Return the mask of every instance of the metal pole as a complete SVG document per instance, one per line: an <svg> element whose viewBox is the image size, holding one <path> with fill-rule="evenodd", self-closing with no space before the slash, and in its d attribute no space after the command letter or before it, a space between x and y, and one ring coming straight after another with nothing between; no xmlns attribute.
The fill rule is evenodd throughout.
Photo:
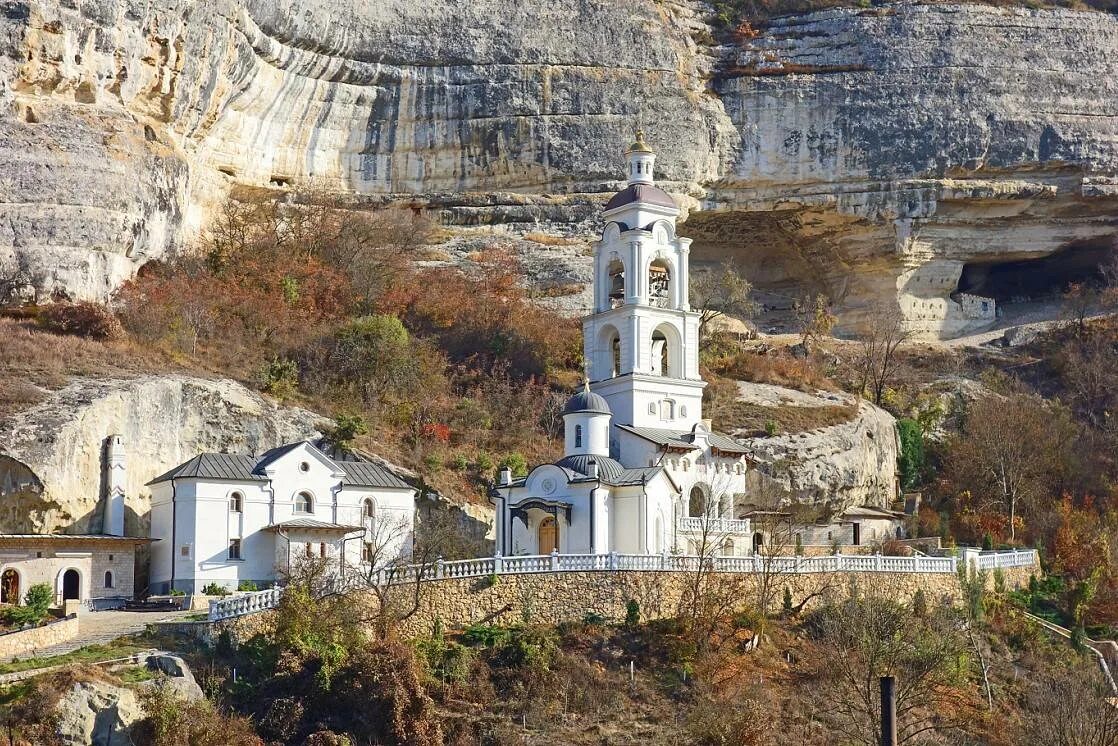
<svg viewBox="0 0 1118 746"><path fill-rule="evenodd" d="M881 746L897 746L898 740L896 718L896 679L892 676L882 676L880 680L881 702Z"/></svg>

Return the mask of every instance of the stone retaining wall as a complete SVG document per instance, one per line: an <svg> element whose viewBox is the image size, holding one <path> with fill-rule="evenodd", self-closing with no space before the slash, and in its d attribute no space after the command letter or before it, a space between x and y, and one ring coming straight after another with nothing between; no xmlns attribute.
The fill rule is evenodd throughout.
<svg viewBox="0 0 1118 746"><path fill-rule="evenodd" d="M423 581L419 591L419 610L402 624L402 632L407 637L431 635L437 623L447 630L479 623L508 625L520 623L556 624L565 621L581 621L591 613L612 621L624 619L628 600L637 600L643 620L677 616L686 593L696 576L689 572L595 571L587 572L551 572L502 575L495 578L456 578ZM953 573L838 572L770 575L755 573L722 573L706 575L707 582L740 600L739 609L757 608L762 584L768 583L770 604L780 606L785 586L790 590L794 606L806 601L805 609L826 599L843 598L852 591L908 601L918 589L923 589L929 605L958 603L962 595L958 577ZM273 611L245 615L211 624L193 632L204 639L215 640L224 632L240 642L271 628ZM1013 590L1027 586L1030 575L1039 574L1037 566L1002 569L1006 589ZM415 585L397 586L397 601L407 607ZM986 572L987 588L994 590L994 572ZM376 603L374 595L367 592L359 602Z"/></svg>
<svg viewBox="0 0 1118 746"><path fill-rule="evenodd" d="M685 572L607 572L597 571L503 575L496 578L446 579L425 582L421 591L419 611L403 626L407 635L427 635L433 630L437 619L448 630L476 623L511 624L525 622L550 624L581 620L591 613L614 621L624 619L628 600L637 600L644 620L677 615L689 585L695 582L694 574ZM806 608L825 599L845 596L852 590L908 601L918 589L923 589L929 604L952 604L962 599L958 576L947 573L839 572L771 575L722 573L707 576L711 584L719 584L740 599L740 609L756 608L763 583L770 585L769 600L777 606L782 602L784 587L788 587L795 606L806 600ZM1039 567L1020 567L1003 569L1006 589L1026 587L1030 575L1039 573ZM986 573L987 588L993 589L994 572Z"/></svg>
<svg viewBox="0 0 1118 746"><path fill-rule="evenodd" d="M77 637L79 632L79 620L77 616L72 616L42 626L21 631L0 635L0 661L31 656L37 651L51 646L69 641Z"/></svg>

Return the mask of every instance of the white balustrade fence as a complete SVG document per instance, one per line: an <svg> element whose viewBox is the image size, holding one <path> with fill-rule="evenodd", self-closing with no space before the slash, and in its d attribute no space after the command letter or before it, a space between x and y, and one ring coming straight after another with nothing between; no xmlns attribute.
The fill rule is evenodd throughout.
<svg viewBox="0 0 1118 746"><path fill-rule="evenodd" d="M218 621L272 608L277 604L282 591L279 587L262 591L245 593L215 601L210 601L209 622Z"/></svg>
<svg viewBox="0 0 1118 746"><path fill-rule="evenodd" d="M694 572L702 567L712 572L801 574L837 572L956 573L962 559L958 557L847 555L772 557L760 555L701 558L697 556L625 554L553 554L547 555L496 557L402 566L379 570L371 576L352 575L347 582L338 584L337 591L359 588L366 585L382 586L429 580L487 577L491 576L557 572L640 571ZM282 590L272 589L210 602L209 621L217 621L275 607ZM1015 567L1040 566L1035 549L977 553L974 564L981 570Z"/></svg>
<svg viewBox="0 0 1118 746"><path fill-rule="evenodd" d="M1003 568L1030 566L1039 564L1036 550L1007 550L1005 551L987 551L980 554L977 559L977 567L981 570L989 570Z"/></svg>

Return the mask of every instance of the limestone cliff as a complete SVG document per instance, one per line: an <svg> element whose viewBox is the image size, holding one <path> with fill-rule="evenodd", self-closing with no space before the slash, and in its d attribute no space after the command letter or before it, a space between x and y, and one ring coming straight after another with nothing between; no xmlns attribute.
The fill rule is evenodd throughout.
<svg viewBox="0 0 1118 746"><path fill-rule="evenodd" d="M853 407L850 418L835 424L824 424L809 430L745 438L760 474L776 482L777 490L766 489L766 484L756 483L755 498L762 503L789 497L831 507L837 511L859 505L890 507L897 493L896 476L898 448L894 417L881 409L847 394L819 392L812 394L765 384L739 383L739 400L763 408L798 408L809 411L827 407ZM739 436L750 434L734 432Z"/></svg>
<svg viewBox="0 0 1118 746"><path fill-rule="evenodd" d="M0 516L0 531L97 531L101 529L103 445L109 434L123 433L127 450L126 532L146 536L150 491L145 485L150 479L203 451L259 453L283 443L314 436L321 418L303 409L279 406L261 395L229 380L216 381L180 376L162 376L120 380L76 380L41 403L14 416L3 428L4 441L0 451L0 496L4 508Z"/></svg>
<svg viewBox="0 0 1118 746"><path fill-rule="evenodd" d="M216 202L233 184L319 191L366 203L398 198L428 205L444 222L585 227L620 174L619 153L638 122L660 150L659 175L693 212L685 230L696 237L696 260L730 253L742 258L760 288L787 295L825 290L840 304L842 331L855 328L871 304L884 302L929 334L953 335L987 323L993 307L969 304L960 290L1002 301L1039 291L1021 285L1008 262L1057 255L1057 267L1076 266L1109 249L1118 212L1118 149L1113 111L1118 20L1105 13L950 5L893 4L780 18L723 46L714 46L699 0L556 0L546 3L437 0L171 0L155 4L138 0L7 0L0 5L0 262L20 253L44 270L43 285L101 298L144 261L173 250L201 229Z"/></svg>

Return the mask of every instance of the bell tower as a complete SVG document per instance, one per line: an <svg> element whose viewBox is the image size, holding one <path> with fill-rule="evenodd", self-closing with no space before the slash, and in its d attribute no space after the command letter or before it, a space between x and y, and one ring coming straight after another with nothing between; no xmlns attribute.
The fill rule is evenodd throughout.
<svg viewBox="0 0 1118 746"><path fill-rule="evenodd" d="M592 391L606 399L613 414L612 424L687 430L702 420L701 403L704 384L698 370L698 338L699 314L690 310L688 294L690 239L677 237L674 224L680 212L669 195L654 184L655 154L638 130L636 140L625 153L628 163L628 186L608 200L603 215L607 222L601 240L594 244L594 312L583 320L584 340Z"/></svg>

